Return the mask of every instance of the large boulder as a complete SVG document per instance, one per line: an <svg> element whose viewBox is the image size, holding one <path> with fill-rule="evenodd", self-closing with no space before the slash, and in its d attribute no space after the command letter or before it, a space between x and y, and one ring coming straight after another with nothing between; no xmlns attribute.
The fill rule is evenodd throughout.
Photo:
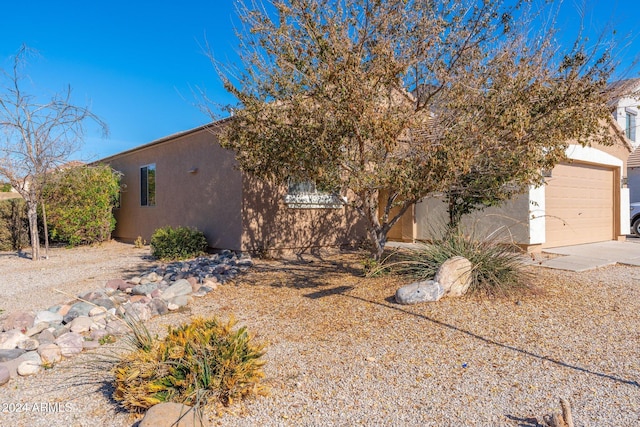
<svg viewBox="0 0 640 427"><path fill-rule="evenodd" d="M449 259L442 264L435 276L434 280L440 284L444 290L444 296L458 297L464 295L471 286L473 265L468 259L460 256L456 256Z"/></svg>
<svg viewBox="0 0 640 427"><path fill-rule="evenodd" d="M192 293L192 286L190 282L184 279L182 279L177 281L163 292L161 296L162 300L168 301L175 297L184 295L188 295Z"/></svg>
<svg viewBox="0 0 640 427"><path fill-rule="evenodd" d="M407 305L410 304L414 304L424 302L434 302L439 300L444 294L444 290L440 284L433 280L429 280L425 281L417 282L405 286L397 290L395 297L396 302Z"/></svg>

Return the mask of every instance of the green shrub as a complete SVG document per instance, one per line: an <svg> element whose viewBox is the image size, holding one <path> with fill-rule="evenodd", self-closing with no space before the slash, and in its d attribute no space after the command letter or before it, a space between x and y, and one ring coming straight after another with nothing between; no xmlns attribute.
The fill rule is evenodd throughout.
<svg viewBox="0 0 640 427"><path fill-rule="evenodd" d="M196 318L191 323L175 328L169 327L167 337L161 341L154 339L149 346L148 334L137 334L143 338L139 344L134 343L135 351L122 357L114 369L115 379L115 387L114 398L127 409L133 412L142 412L159 402L176 402L198 407L210 404L230 405L234 400L256 394L265 394L266 388L259 384L264 375L262 370L264 347L252 343L252 339L245 327L233 330L235 323L232 319L225 324L216 319L206 319Z"/></svg>
<svg viewBox="0 0 640 427"><path fill-rule="evenodd" d="M418 280L432 279L445 261L455 256L461 256L468 259L472 265L472 282L468 292L494 296L507 295L530 287L530 276L524 269L524 264L521 250L515 245L504 241L495 236L478 240L459 231L453 231L429 244L422 244L419 249L396 254L384 260L379 270L384 268L409 275Z"/></svg>
<svg viewBox="0 0 640 427"><path fill-rule="evenodd" d="M203 233L194 228L186 227L175 227L167 226L156 230L153 234L150 242L152 255L157 258L167 260L173 260L193 258L198 256L204 253L207 247L207 242Z"/></svg>
<svg viewBox="0 0 640 427"><path fill-rule="evenodd" d="M113 215L113 211L119 192L119 174L106 165L83 166L66 169L51 175L51 179L44 188L43 197L45 201L47 221L50 236L52 240L66 243L71 246L82 244L90 244L102 242L110 239L111 233L115 227L115 219Z"/></svg>
<svg viewBox="0 0 640 427"><path fill-rule="evenodd" d="M0 201L0 251L19 250L29 245L29 241L28 222L26 214L26 204L24 200L20 198L16 198Z"/></svg>

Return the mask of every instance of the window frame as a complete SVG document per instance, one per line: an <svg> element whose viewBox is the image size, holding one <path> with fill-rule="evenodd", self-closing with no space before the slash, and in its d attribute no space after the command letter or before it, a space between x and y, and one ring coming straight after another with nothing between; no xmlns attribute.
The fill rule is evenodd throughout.
<svg viewBox="0 0 640 427"><path fill-rule="evenodd" d="M314 180L297 180L290 178L287 181L287 193L283 199L288 208L295 209L341 209L347 202L347 198L334 193L319 191Z"/></svg>
<svg viewBox="0 0 640 427"><path fill-rule="evenodd" d="M636 138L637 116L637 112L631 110L627 108L625 110L626 117L625 120L625 135L630 141L636 142Z"/></svg>
<svg viewBox="0 0 640 427"><path fill-rule="evenodd" d="M156 198L157 170L155 162L140 166L140 207L152 207L156 206L157 202ZM150 169L153 171L152 178L152 185L150 185L149 174ZM146 175L142 175L145 173L146 171Z"/></svg>

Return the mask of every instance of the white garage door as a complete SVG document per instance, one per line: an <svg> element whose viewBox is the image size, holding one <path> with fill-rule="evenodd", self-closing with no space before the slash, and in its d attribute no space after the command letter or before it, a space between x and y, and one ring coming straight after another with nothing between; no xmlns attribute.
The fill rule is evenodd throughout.
<svg viewBox="0 0 640 427"><path fill-rule="evenodd" d="M615 217L614 176L614 169L584 164L572 163L558 165L554 168L545 188L546 218L546 240L542 247L553 247L610 240L614 238Z"/></svg>

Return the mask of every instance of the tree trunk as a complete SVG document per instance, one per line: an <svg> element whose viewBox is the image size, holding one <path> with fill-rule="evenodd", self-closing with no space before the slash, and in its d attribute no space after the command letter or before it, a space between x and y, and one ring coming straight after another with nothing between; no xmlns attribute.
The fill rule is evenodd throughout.
<svg viewBox="0 0 640 427"><path fill-rule="evenodd" d="M43 221L44 234L45 244L45 254L44 258L48 260L49 241L48 230L47 221L46 210L44 200L41 204L42 209Z"/></svg>
<svg viewBox="0 0 640 427"><path fill-rule="evenodd" d="M30 233L30 237L32 252L32 260L36 261L40 260L40 248L38 231L37 212L37 201L31 201L27 200L27 212L29 224Z"/></svg>

